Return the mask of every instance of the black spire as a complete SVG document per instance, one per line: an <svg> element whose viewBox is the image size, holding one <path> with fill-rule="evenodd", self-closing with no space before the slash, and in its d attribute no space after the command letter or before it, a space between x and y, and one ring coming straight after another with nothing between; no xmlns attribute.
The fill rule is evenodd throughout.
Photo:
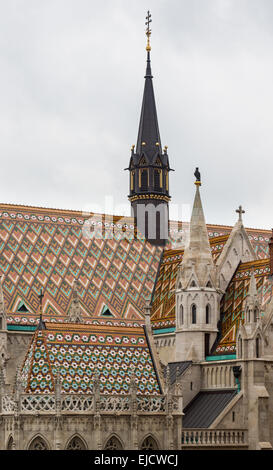
<svg viewBox="0 0 273 470"><path fill-rule="evenodd" d="M148 44L147 49L147 64L146 69L144 91L142 105L139 128L136 148L136 152L139 156L144 152L148 158L152 159L155 153L162 153L160 136L157 116L155 98L154 94L151 68L150 51L150 47Z"/></svg>
<svg viewBox="0 0 273 470"><path fill-rule="evenodd" d="M152 77L150 55L151 48L150 43L151 29L150 31L151 16L149 10L146 18L147 54L147 60L144 90L137 142L136 148L132 145L129 167L130 174L129 185L130 190L129 199L131 203L132 213L138 231L151 243L158 246L164 246L168 239L168 204L170 199L169 190L169 172L170 170L167 150L167 146L162 150L157 116Z"/></svg>

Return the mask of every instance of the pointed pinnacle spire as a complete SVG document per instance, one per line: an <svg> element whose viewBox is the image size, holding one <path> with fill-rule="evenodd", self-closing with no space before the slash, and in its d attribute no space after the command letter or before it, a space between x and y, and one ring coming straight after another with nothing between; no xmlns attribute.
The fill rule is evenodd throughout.
<svg viewBox="0 0 273 470"><path fill-rule="evenodd" d="M199 171L197 167L195 171L196 183L195 181L196 190L190 223L189 245L185 249L182 264L191 274L192 270L192 266L194 266L195 273L201 287L207 279L209 272L214 277L215 266L212 258L205 219L200 194L200 190L201 180Z"/></svg>
<svg viewBox="0 0 273 470"><path fill-rule="evenodd" d="M140 121L137 141L136 150L136 154L141 155L144 151L148 159L152 159L155 154L162 153L161 143L159 129L157 115L155 100L153 87L150 54L151 49L150 42L151 28L150 30L151 16L149 10L145 22L147 26L146 32L147 40L147 44L146 48L147 52L147 60L144 91L142 105Z"/></svg>
<svg viewBox="0 0 273 470"><path fill-rule="evenodd" d="M256 280L254 275L254 271L253 269L251 275L250 279L250 283L248 293L248 295L252 297L256 297L258 293L257 290Z"/></svg>

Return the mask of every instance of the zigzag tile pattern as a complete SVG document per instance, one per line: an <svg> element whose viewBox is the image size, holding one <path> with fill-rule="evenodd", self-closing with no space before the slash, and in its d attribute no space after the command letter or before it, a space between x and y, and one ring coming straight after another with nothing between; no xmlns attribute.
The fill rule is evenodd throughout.
<svg viewBox="0 0 273 470"><path fill-rule="evenodd" d="M4 277L3 288L7 311L14 314L22 300L30 313L37 313L41 288L44 292L44 315L63 316L67 314L72 298L72 288L74 279L78 279L80 303L84 316L99 316L106 303L115 317L141 320L145 300L151 297L161 255L162 249L151 246L148 242L135 238L130 238L135 230L131 219L126 220L127 224L122 225L117 216L112 224L112 238L96 239L88 239L85 235L85 223L88 218L78 212L0 205L0 272ZM95 229L102 227L110 232L111 224L107 221L106 216L102 216L102 222L97 222Z"/></svg>

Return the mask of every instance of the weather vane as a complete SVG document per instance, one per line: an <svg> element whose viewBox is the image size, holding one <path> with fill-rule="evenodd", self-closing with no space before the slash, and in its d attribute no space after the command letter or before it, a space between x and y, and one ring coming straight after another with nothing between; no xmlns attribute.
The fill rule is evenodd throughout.
<svg viewBox="0 0 273 470"><path fill-rule="evenodd" d="M145 23L146 27L147 25L146 29L147 43L146 50L149 51L151 50L150 41L150 37L151 33L150 24L152 21L150 11L148 10L146 18L147 21Z"/></svg>

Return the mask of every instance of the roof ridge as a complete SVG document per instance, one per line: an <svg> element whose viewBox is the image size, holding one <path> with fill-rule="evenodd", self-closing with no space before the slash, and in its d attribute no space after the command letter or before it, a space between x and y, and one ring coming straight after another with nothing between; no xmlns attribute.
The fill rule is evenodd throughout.
<svg viewBox="0 0 273 470"><path fill-rule="evenodd" d="M114 218L114 220L127 219L133 221L133 217L125 215L121 215L109 214L102 213L82 210L70 209L65 209L48 207L31 205L23 204L4 203L0 203L0 208L19 208L22 210L28 210L32 209L43 212L49 211L53 211L57 213L66 213L71 215L74 214L81 215L82 217L94 215L100 215L105 217ZM220 224L214 224L206 223L207 228L218 227L224 229L231 229L234 227L230 225ZM246 231L262 232L267 233L271 233L270 229L257 228L251 227L245 227ZM179 223L177 224L190 223L185 221L170 220L170 224Z"/></svg>

